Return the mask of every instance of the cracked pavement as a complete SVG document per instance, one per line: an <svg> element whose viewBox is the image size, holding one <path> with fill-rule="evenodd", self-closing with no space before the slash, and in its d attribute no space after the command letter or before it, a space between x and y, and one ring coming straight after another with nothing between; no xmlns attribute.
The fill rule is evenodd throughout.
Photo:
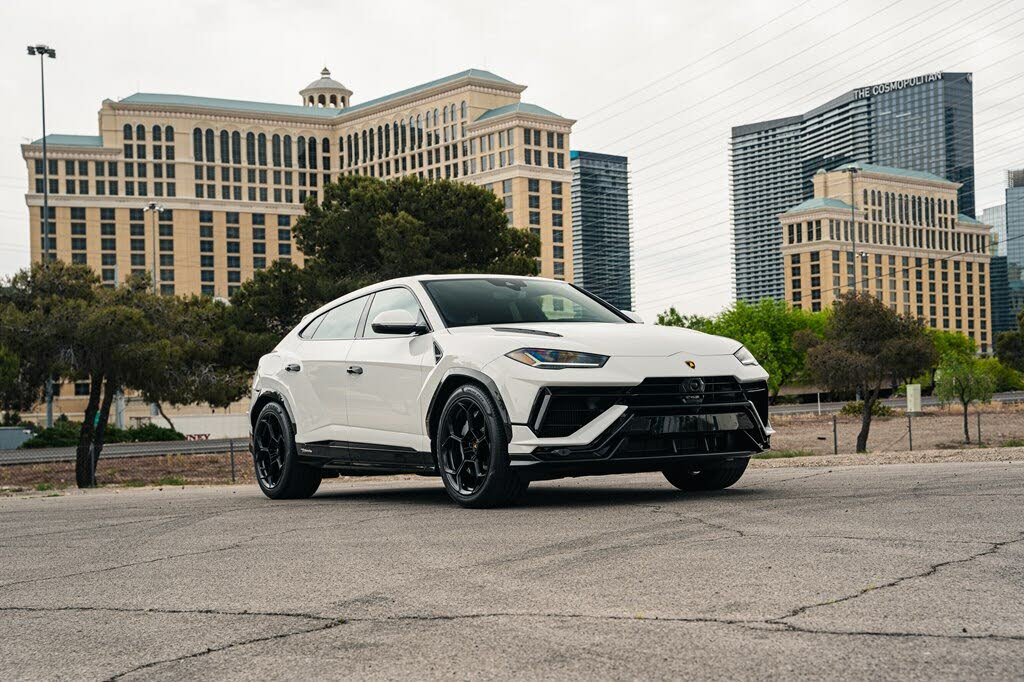
<svg viewBox="0 0 1024 682"><path fill-rule="evenodd" d="M728 492L680 494L655 474L535 483L521 507L483 511L462 510L449 503L436 479L327 482L311 501L270 502L254 486L96 491L62 497L0 498L0 655L6 679L354 678L674 678L798 677L859 678L1020 678L1024 664L1024 462L863 466L805 470L753 469Z"/></svg>

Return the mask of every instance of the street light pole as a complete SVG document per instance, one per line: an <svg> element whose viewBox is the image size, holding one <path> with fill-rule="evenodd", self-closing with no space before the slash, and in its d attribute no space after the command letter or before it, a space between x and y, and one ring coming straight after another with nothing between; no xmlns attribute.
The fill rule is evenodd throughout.
<svg viewBox="0 0 1024 682"><path fill-rule="evenodd" d="M157 256L157 215L163 211L163 207L154 202L150 202L143 210L152 214L151 227L153 261L152 282L154 296L158 294L157 281L157 269L158 265Z"/></svg>
<svg viewBox="0 0 1024 682"><path fill-rule="evenodd" d="M48 192L49 186L47 144L45 94L45 78L44 57L55 59L56 54L54 49L42 44L27 47L27 55L40 57L42 135L43 195L43 204L41 225L43 248L43 263L48 264L50 260L50 218L48 202ZM48 376L45 388L46 416L46 428L53 428L53 378Z"/></svg>
<svg viewBox="0 0 1024 682"><path fill-rule="evenodd" d="M858 170L856 167L851 165L849 169L850 173L850 187L851 195L850 199L851 213L851 222L850 226L851 232L851 259L854 271L853 284L853 292L857 293L857 280L858 276L857 267L856 240L856 218L855 199L854 178Z"/></svg>

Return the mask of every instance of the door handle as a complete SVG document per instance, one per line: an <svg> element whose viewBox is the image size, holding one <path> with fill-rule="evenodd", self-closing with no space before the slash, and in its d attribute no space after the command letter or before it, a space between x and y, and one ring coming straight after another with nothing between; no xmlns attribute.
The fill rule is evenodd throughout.
<svg viewBox="0 0 1024 682"><path fill-rule="evenodd" d="M299 372L301 369L301 365L294 363L292 363L285 366L285 370L289 372Z"/></svg>
<svg viewBox="0 0 1024 682"><path fill-rule="evenodd" d="M359 366L350 366L347 370L348 374L361 375L363 372L363 368Z"/></svg>

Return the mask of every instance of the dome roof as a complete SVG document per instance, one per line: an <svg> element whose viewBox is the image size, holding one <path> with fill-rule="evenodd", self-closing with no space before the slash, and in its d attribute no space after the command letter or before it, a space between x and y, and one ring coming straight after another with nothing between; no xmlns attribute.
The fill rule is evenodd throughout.
<svg viewBox="0 0 1024 682"><path fill-rule="evenodd" d="M321 70L321 77L311 83L299 93L302 94L315 91L319 92L332 90L346 93L351 96L352 92L342 84L330 77L330 72L326 66Z"/></svg>

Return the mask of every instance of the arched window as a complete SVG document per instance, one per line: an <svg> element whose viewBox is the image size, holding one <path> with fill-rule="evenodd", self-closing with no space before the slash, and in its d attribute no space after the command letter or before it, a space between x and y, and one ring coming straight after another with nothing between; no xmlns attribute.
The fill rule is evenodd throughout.
<svg viewBox="0 0 1024 682"><path fill-rule="evenodd" d="M332 107L337 107L337 99L336 95L331 95L330 99L330 103Z"/></svg>
<svg viewBox="0 0 1024 682"><path fill-rule="evenodd" d="M220 145L220 162L225 164L230 163L230 154L229 141L230 137L228 131L222 130L219 135Z"/></svg>
<svg viewBox="0 0 1024 682"><path fill-rule="evenodd" d="M431 111L428 111L426 117L426 124L428 128L431 128L434 119Z"/></svg>
<svg viewBox="0 0 1024 682"><path fill-rule="evenodd" d="M255 134L249 131L246 136L246 160L248 165L255 165L256 163Z"/></svg>
<svg viewBox="0 0 1024 682"><path fill-rule="evenodd" d="M325 95L321 94L318 97L318 104L321 108L326 106L326 100Z"/></svg>
<svg viewBox="0 0 1024 682"><path fill-rule="evenodd" d="M399 125L397 121L393 121L392 128L392 137L394 148L396 154L398 153L400 148Z"/></svg>
<svg viewBox="0 0 1024 682"><path fill-rule="evenodd" d="M359 133L353 133L352 154L353 164L358 165L360 162L360 140Z"/></svg>
<svg viewBox="0 0 1024 682"><path fill-rule="evenodd" d="M123 128L123 135L124 139L129 141L133 139L133 130L131 124L125 124Z"/></svg>
<svg viewBox="0 0 1024 682"><path fill-rule="evenodd" d="M403 154L407 149L407 127L405 121L403 120L400 126L401 150Z"/></svg>
<svg viewBox="0 0 1024 682"><path fill-rule="evenodd" d="M262 133L258 135L257 147L258 153L258 164L261 166L267 166L266 134Z"/></svg>
<svg viewBox="0 0 1024 682"><path fill-rule="evenodd" d="M160 125L154 125L152 128L152 138L154 142L158 142L162 141L162 131Z"/></svg>
<svg viewBox="0 0 1024 682"><path fill-rule="evenodd" d="M215 161L215 137L213 129L206 129L205 134L205 140L206 160L209 164Z"/></svg>
<svg viewBox="0 0 1024 682"><path fill-rule="evenodd" d="M361 132L362 140L362 151L361 162L366 162L368 153L368 146L367 133L365 129Z"/></svg>
<svg viewBox="0 0 1024 682"><path fill-rule="evenodd" d="M165 142L170 143L174 143L174 130L172 126L165 126L164 131L164 138Z"/></svg>
<svg viewBox="0 0 1024 682"><path fill-rule="evenodd" d="M449 108L449 121L454 124L456 120L456 112L455 105L456 104L452 103Z"/></svg>
<svg viewBox="0 0 1024 682"><path fill-rule="evenodd" d="M143 142L146 138L145 127L141 124L136 125L136 139Z"/></svg>
<svg viewBox="0 0 1024 682"><path fill-rule="evenodd" d="M318 166L317 161L317 142L315 137L310 137L308 141L308 164L310 169L317 169Z"/></svg>
<svg viewBox="0 0 1024 682"><path fill-rule="evenodd" d="M421 149L423 145L423 136L422 117L419 115L417 115L416 120L416 144L417 148Z"/></svg>
<svg viewBox="0 0 1024 682"><path fill-rule="evenodd" d="M385 123L383 126L384 154L384 158L390 158L391 152L391 137L392 133L390 124Z"/></svg>
<svg viewBox="0 0 1024 682"><path fill-rule="evenodd" d="M322 154L326 155L330 154L330 142L329 138L324 137L321 143L321 150Z"/></svg>
<svg viewBox="0 0 1024 682"><path fill-rule="evenodd" d="M280 135L274 134L271 139L271 153L272 163L274 167L281 167L281 140Z"/></svg>
<svg viewBox="0 0 1024 682"><path fill-rule="evenodd" d="M351 134L347 134L344 142L342 145L344 158L346 159L346 165L351 166L353 162L353 158L352 145L353 143Z"/></svg>
<svg viewBox="0 0 1024 682"><path fill-rule="evenodd" d="M297 138L298 168L303 169L307 167L306 158L306 141L304 136L300 136Z"/></svg>
<svg viewBox="0 0 1024 682"><path fill-rule="evenodd" d="M195 161L203 162L203 138L201 129L197 127L193 131L193 154Z"/></svg>
<svg viewBox="0 0 1024 682"><path fill-rule="evenodd" d="M468 108L467 103L464 99L460 104L461 112L461 119L466 119L468 112Z"/></svg>
<svg viewBox="0 0 1024 682"><path fill-rule="evenodd" d="M417 138L415 130L415 118L410 115L408 124L409 130L409 142L408 147L411 151L416 149L416 140Z"/></svg>
<svg viewBox="0 0 1024 682"><path fill-rule="evenodd" d="M292 145L292 139L290 135L284 135L283 141L284 167L288 168L292 167L293 154Z"/></svg>
<svg viewBox="0 0 1024 682"><path fill-rule="evenodd" d="M377 148L378 158L383 158L384 154L384 136L382 127L378 125L377 130Z"/></svg>
<svg viewBox="0 0 1024 682"><path fill-rule="evenodd" d="M232 163L237 164L241 164L241 137L239 131L233 131L231 135L231 141Z"/></svg>
<svg viewBox="0 0 1024 682"><path fill-rule="evenodd" d="M446 126L448 122L448 111L447 106L446 106L442 108L442 121Z"/></svg>

